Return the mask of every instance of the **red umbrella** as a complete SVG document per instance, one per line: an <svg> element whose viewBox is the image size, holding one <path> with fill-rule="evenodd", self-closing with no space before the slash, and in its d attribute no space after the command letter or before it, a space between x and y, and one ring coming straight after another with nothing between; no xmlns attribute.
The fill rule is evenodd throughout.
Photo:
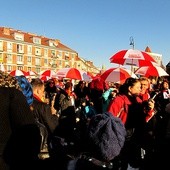
<svg viewBox="0 0 170 170"><path fill-rule="evenodd" d="M137 78L137 77L134 73L127 69L118 67L119 68L111 68L107 70L103 73L102 73L100 77L105 81L108 82L120 83L120 84L124 83L124 82L127 78L132 77Z"/></svg>
<svg viewBox="0 0 170 170"><path fill-rule="evenodd" d="M56 77L56 72L53 70L44 70L40 72L40 75L43 76L47 76L53 78L51 77Z"/></svg>
<svg viewBox="0 0 170 170"><path fill-rule="evenodd" d="M20 70L14 70L9 73L9 74L13 76L22 76L20 75L28 76L28 73L26 71Z"/></svg>
<svg viewBox="0 0 170 170"><path fill-rule="evenodd" d="M157 62L147 53L142 51L131 49L127 50L122 50L113 55L110 59L110 63L115 63L123 65L130 65L139 67L143 66L147 66L154 65L152 64Z"/></svg>
<svg viewBox="0 0 170 170"><path fill-rule="evenodd" d="M57 70L56 76L59 78L68 78L73 79L82 80L81 72L77 69L75 68L64 68L60 69L58 72Z"/></svg>
<svg viewBox="0 0 170 170"><path fill-rule="evenodd" d="M138 74L146 77L153 76L159 76L157 77L165 76L169 76L169 75L162 67L154 65L155 66L145 66L141 67L135 71L135 74Z"/></svg>

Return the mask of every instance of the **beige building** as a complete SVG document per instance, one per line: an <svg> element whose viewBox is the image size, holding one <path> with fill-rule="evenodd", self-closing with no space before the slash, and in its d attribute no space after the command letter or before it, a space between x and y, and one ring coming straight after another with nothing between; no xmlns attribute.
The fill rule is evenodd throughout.
<svg viewBox="0 0 170 170"><path fill-rule="evenodd" d="M92 62L86 61L82 59L78 56L78 52L75 51L61 43L60 40L47 38L47 37L37 35L32 33L24 32L19 30L15 30L11 28L4 27L0 27L0 63L2 63L5 68L5 70L9 72L16 69L20 70L29 71L34 71L39 73L43 70L50 69L56 71L61 68L70 67L81 69L97 74L99 71L93 64Z"/></svg>
<svg viewBox="0 0 170 170"><path fill-rule="evenodd" d="M151 51L151 49L147 46L145 50L145 52L146 52L152 56L159 66L163 67L162 62L162 54L154 53Z"/></svg>

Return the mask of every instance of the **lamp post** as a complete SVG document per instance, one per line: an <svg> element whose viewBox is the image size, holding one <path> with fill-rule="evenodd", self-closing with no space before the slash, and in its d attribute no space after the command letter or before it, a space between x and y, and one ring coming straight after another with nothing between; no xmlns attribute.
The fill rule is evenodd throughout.
<svg viewBox="0 0 170 170"><path fill-rule="evenodd" d="M129 40L130 40L130 44L128 45L131 45L133 50L134 50L134 45L135 45L133 37L131 36ZM131 65L131 70L133 73L133 65ZM132 60L133 62L133 57Z"/></svg>
<svg viewBox="0 0 170 170"><path fill-rule="evenodd" d="M135 45L133 37L131 35L130 40L130 44L128 45L131 45L134 50L134 48Z"/></svg>

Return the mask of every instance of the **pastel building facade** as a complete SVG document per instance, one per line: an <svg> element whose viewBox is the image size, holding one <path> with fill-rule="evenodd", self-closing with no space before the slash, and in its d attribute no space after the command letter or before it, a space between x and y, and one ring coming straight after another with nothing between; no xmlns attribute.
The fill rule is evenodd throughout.
<svg viewBox="0 0 170 170"><path fill-rule="evenodd" d="M62 68L69 67L77 68L82 70L92 72L90 73L97 74L100 70L94 66L93 62L84 60L78 56L78 52L68 47L62 43L57 39L53 39L42 36L35 34L9 28L5 27L0 27L0 62L4 67L7 72L18 69L19 70L30 71L34 71L38 73L44 70L50 69L56 71Z"/></svg>

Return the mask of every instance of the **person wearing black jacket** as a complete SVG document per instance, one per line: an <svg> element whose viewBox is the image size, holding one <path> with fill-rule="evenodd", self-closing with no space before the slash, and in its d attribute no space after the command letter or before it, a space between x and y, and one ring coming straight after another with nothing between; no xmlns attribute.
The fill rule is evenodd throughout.
<svg viewBox="0 0 170 170"><path fill-rule="evenodd" d="M21 90L15 77L13 77L4 72L0 71L0 107L1 105L0 114L0 170L26 170L36 168L36 163L38 163L38 157L40 142L39 128L36 125L35 120L32 114L26 99Z"/></svg>

